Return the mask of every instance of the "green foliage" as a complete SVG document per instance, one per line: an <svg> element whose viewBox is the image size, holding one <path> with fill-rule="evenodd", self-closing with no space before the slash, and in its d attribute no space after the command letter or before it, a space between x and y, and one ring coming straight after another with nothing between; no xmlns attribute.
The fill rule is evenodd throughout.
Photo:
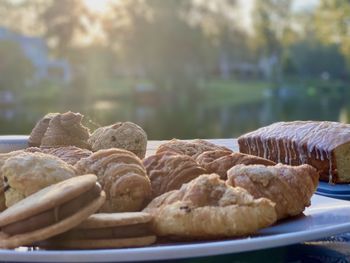
<svg viewBox="0 0 350 263"><path fill-rule="evenodd" d="M342 52L347 58L348 67L350 67L350 42L349 31L350 9L350 2L347 0L322 0L318 8L315 13L315 18L316 32L319 39L325 43L330 44L339 44Z"/></svg>
<svg viewBox="0 0 350 263"><path fill-rule="evenodd" d="M26 81L31 80L34 72L34 68L30 61L24 54L21 48L17 43L10 41L4 41L0 41L0 89L5 90L10 90L17 91L26 87Z"/></svg>

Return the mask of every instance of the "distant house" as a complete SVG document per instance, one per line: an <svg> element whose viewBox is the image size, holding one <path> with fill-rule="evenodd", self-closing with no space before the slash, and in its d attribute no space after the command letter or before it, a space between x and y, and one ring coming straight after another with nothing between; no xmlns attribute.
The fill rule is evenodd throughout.
<svg viewBox="0 0 350 263"><path fill-rule="evenodd" d="M50 58L48 48L45 41L41 38L37 37L25 36L11 31L6 28L0 27L0 41L12 41L19 44L25 55L31 62L35 68L35 72L33 82L49 79L66 83L69 83L71 79L71 71L69 63L67 61L60 59L54 59Z"/></svg>

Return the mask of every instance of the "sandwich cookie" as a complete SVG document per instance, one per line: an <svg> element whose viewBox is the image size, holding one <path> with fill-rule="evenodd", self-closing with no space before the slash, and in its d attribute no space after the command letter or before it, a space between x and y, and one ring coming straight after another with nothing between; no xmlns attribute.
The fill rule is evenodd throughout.
<svg viewBox="0 0 350 263"><path fill-rule="evenodd" d="M127 212L123 213L103 213L91 215L88 219L84 220L79 226L42 243L43 247L69 249L92 249L113 248L134 247L138 247L150 245L156 241L156 237L151 229L152 216L150 214L142 212Z"/></svg>
<svg viewBox="0 0 350 263"><path fill-rule="evenodd" d="M74 177L69 179L47 187L23 199L0 214L0 248L6 248L10 249L25 245L31 245L35 242L41 241L62 233L78 225L101 207L105 200L105 193L101 190L101 186L97 182L97 176L90 174Z"/></svg>

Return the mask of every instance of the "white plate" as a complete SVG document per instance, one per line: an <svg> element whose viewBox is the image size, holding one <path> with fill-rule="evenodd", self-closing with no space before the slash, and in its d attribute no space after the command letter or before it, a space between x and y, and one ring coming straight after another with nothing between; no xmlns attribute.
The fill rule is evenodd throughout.
<svg viewBox="0 0 350 263"><path fill-rule="evenodd" d="M178 244L159 245L141 248L97 250L44 251L26 251L26 248L15 250L0 250L0 261L34 262L115 262L174 259L186 258L234 253L282 246L316 239L325 237L350 231L350 202L314 195L312 199L312 205L305 212L303 216L290 220L282 222L276 225L260 231L258 235L247 238L210 242L198 242Z"/></svg>

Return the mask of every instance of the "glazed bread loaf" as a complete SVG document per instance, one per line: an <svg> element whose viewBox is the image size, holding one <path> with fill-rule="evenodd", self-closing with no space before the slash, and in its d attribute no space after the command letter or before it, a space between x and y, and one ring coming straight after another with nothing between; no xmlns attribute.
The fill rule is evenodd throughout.
<svg viewBox="0 0 350 263"><path fill-rule="evenodd" d="M240 152L254 155L269 159L273 161L291 165L309 164L315 167L320 174L320 180L327 181L334 183L346 183L350 182L350 124L345 124L336 122L322 121L295 121L293 122L278 122L243 135L238 138Z"/></svg>

